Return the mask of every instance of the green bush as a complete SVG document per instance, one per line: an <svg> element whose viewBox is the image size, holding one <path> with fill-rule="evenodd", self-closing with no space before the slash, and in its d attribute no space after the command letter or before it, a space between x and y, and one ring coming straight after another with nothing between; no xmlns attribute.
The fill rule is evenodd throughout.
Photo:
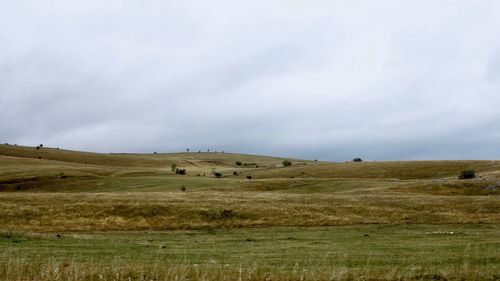
<svg viewBox="0 0 500 281"><path fill-rule="evenodd" d="M282 162L283 166L287 167L292 165L292 162L288 160L285 160Z"/></svg>

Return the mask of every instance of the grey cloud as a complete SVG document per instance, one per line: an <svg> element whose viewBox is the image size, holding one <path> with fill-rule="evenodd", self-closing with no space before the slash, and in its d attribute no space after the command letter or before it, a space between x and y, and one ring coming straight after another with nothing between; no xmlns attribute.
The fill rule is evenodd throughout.
<svg viewBox="0 0 500 281"><path fill-rule="evenodd" d="M48 145L104 152L115 151L146 152L208 149L343 161L359 156L369 159L460 159L499 158L500 85L498 81L500 40L498 13L500 4L495 1L435 1L403 2L391 0L377 1L320 1L304 3L299 1L254 1L250 2L218 1L195 3L183 1L154 1L129 3L114 0L102 1L53 1L51 5L26 0L0 2L0 132L1 141L31 145L41 143Z"/></svg>

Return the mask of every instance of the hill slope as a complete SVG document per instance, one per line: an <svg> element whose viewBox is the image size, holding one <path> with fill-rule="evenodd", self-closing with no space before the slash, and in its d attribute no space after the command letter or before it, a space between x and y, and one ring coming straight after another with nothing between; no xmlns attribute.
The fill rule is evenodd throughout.
<svg viewBox="0 0 500 281"><path fill-rule="evenodd" d="M261 167L266 167L280 165L285 158L241 154L214 152L210 152L175 153L141 154L119 153L112 153L108 154L85 152L43 147L39 149L34 147L0 144L0 155L22 158L43 159L85 164L91 164L109 166L132 167L169 167L173 162L182 167L195 167L216 166L229 167L236 166L236 161L249 164L255 164ZM313 162L311 161L301 161L302 162Z"/></svg>

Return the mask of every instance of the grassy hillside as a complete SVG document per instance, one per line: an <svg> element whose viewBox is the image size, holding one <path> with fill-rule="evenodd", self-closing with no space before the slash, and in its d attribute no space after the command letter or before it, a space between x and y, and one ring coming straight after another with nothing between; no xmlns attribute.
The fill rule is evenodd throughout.
<svg viewBox="0 0 500 281"><path fill-rule="evenodd" d="M59 149L0 145L0 280L286 280L456 280L495 280L499 275L500 257L495 249L500 246L500 161L410 161L343 163L330 163L291 159L292 167L282 167L283 158L225 153L105 154L70 151ZM478 179L458 180L460 172L468 169L476 170ZM180 176L171 170L172 162L188 172Z"/></svg>
<svg viewBox="0 0 500 281"><path fill-rule="evenodd" d="M107 154L73 151L55 148L51 148L43 147L39 149L32 147L0 144L0 155L22 158L27 158L53 160L84 164L91 164L107 166L132 167L169 167L172 163L176 163L179 167L233 167L237 161L244 163L253 163L263 167L275 166L281 164L284 158L239 154L215 152L204 152L200 153L196 152L186 153L163 153L137 154L117 153Z"/></svg>
<svg viewBox="0 0 500 281"><path fill-rule="evenodd" d="M383 162L341 163L328 163L315 166L307 165L297 165L293 167L283 167L279 169L272 169L264 170L253 173L256 178L298 177L315 178L383 178L407 180L410 179L428 179L455 178L464 170L473 170L484 176L500 177L500 161L381 161Z"/></svg>
<svg viewBox="0 0 500 281"><path fill-rule="evenodd" d="M187 180L195 186L214 186L211 181L215 172L221 173L225 178L230 177L236 179L246 177L240 176L235 176L234 171L239 174L279 167L285 159L281 158L251 155L227 153L197 153L119 154L106 154L82 152L51 148L42 148L7 145L0 145L0 190L17 191L49 191L53 192L78 191L129 191L135 188L142 190L144 187L148 187L146 191L163 191L165 187ZM180 177L171 170L172 164L187 171L187 175ZM303 165L317 165L319 162L298 160ZM193 179L194 176L203 178L205 180Z"/></svg>
<svg viewBox="0 0 500 281"><path fill-rule="evenodd" d="M183 192L177 191L148 193L144 192L124 193L81 193L77 194L59 193L0 193L0 223L5 230L14 231L20 230L42 232L94 231L167 230L188 229L301 226L311 226L369 224L470 224L500 223L500 198L496 196L455 196L444 199L439 196L417 195L345 195L314 193L310 194L277 193L271 192L224 192L211 190L207 191Z"/></svg>

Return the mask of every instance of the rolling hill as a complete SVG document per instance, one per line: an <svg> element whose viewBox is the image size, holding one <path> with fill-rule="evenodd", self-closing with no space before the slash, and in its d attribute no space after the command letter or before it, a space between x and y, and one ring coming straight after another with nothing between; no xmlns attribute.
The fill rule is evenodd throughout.
<svg viewBox="0 0 500 281"><path fill-rule="evenodd" d="M499 269L500 255L498 251L500 230L500 161L396 161L335 163L291 159L292 166L282 166L283 158L227 153L100 154L59 149L0 145L0 279L11 280L62 280L170 280L179 275L182 279L227 280L238 279L242 273L251 280L355 280L359 276L370 276L377 280L452 280L464 277L468 280L495 280ZM458 176L462 170L474 170L478 178L459 181ZM178 168L186 169L187 175L176 174L170 167L175 163ZM296 271L299 263L304 271Z"/></svg>

